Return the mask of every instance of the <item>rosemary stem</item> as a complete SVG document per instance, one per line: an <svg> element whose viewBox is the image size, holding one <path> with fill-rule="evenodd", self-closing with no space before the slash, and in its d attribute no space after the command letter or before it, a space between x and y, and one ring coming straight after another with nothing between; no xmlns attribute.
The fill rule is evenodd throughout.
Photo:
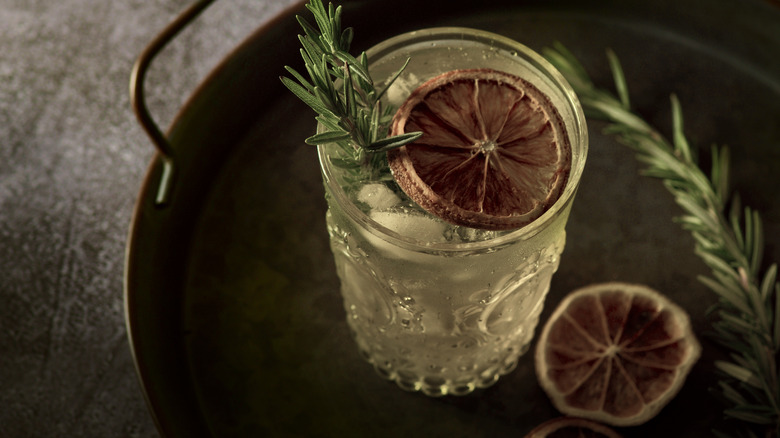
<svg viewBox="0 0 780 438"><path fill-rule="evenodd" d="M700 277L702 282L719 296L720 320L713 325L721 343L732 350L732 362L719 361L716 366L735 386L721 380L720 385L725 397L733 403L733 407L724 409L726 417L742 421L748 436L756 437L750 427L760 428L766 437L777 437L780 433L780 392L777 357L780 350L780 283L776 282L777 266L773 265L761 280L760 275L763 246L762 226L758 213L747 208L742 213L738 194L728 195L729 159L728 148L713 148L713 169L709 179L699 167L694 153L684 135L682 113L678 99L672 94L672 108L673 142L668 140L629 108L629 98L622 69L616 55L610 51L606 52L619 98L595 86L573 54L557 42L553 49L547 49L545 55L564 75L579 96L586 114L611 123L604 132L616 135L619 141L635 150L638 159L647 165L644 174L661 179L686 213L678 219L695 237L695 252L711 270L712 278ZM731 213L726 211L729 202Z"/></svg>

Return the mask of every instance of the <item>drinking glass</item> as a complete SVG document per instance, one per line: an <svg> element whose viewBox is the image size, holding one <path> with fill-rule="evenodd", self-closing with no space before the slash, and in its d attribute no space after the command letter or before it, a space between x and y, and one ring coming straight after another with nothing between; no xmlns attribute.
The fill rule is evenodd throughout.
<svg viewBox="0 0 780 438"><path fill-rule="evenodd" d="M588 140L584 115L574 91L552 65L524 45L499 35L467 28L433 28L403 34L382 42L367 51L371 75L378 83L394 74L407 59L411 60L396 84L387 91L387 103L398 106L417 85L444 72L468 68L492 68L524 78L544 93L561 116L571 149L571 171L564 191L548 211L526 226L506 232L494 232L451 225L416 209L391 182L383 180L357 184L340 162L340 149L336 144L321 145L318 149L328 205L327 225L349 326L361 353L380 375L397 383L401 388L434 396L449 394L462 395L492 384L515 367L520 356L527 351L566 240L565 227L586 159Z"/></svg>

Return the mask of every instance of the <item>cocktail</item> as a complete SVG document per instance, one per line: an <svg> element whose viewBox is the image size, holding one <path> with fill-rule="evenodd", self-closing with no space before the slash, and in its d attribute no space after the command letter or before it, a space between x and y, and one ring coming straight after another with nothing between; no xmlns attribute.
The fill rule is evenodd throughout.
<svg viewBox="0 0 780 438"><path fill-rule="evenodd" d="M498 36L470 29L444 28L413 32L389 40L367 51L373 78L389 78L408 57L409 65L387 92L389 103L397 108L417 86L442 73L462 69L489 68L523 77L543 93L558 112L559 134L571 147L571 168L565 186L555 202L533 222L514 230L487 230L452 224L423 210L391 179L380 176L355 179L353 172L333 163L346 158L339 144L320 145L319 150L329 206L327 222L349 324L361 351L381 375L397 382L400 387L433 395L467 393L495 382L499 376L512 370L529 345L565 241L565 225L585 159L587 140L582 114L569 88L540 58L521 45Z"/></svg>
<svg viewBox="0 0 780 438"><path fill-rule="evenodd" d="M435 28L402 34L367 50L368 67L385 107L395 108L391 135L423 134L404 146L384 152L360 151L347 139L320 144L318 148L328 204L327 224L349 325L361 353L379 374L405 389L433 396L448 394L462 395L490 385L516 366L519 356L527 351L566 240L565 226L586 159L587 133L582 109L569 85L545 60L525 46L504 37L479 30L459 28ZM330 127L320 122L319 132L327 132Z"/></svg>

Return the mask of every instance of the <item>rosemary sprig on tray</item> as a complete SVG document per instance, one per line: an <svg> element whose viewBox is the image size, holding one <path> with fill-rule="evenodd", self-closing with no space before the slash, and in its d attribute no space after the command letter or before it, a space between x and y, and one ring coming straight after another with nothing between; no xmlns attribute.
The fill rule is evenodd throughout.
<svg viewBox="0 0 780 438"><path fill-rule="evenodd" d="M622 68L616 55L611 51L606 51L618 96L596 87L574 55L559 43L544 52L545 57L559 69L575 89L588 116L610 122L606 132L617 136L620 142L630 147L636 152L638 160L646 164L644 175L661 179L685 213L676 220L695 238L695 252L711 270L712 277L701 276L699 280L720 298L712 311L718 318L713 324L714 338L730 351L730 361L718 361L715 365L724 377L717 385L728 406L724 411L725 417L743 421L740 436L770 436L777 436L780 431L780 385L777 359L780 348L780 285L777 281L777 265L773 264L762 273L763 237L761 219L758 212L748 207L743 208L738 195L729 194L729 150L726 146L712 148L712 167L709 178L700 168L683 131L683 119L680 104L675 95L671 97L673 134L671 142L630 109L629 95Z"/></svg>
<svg viewBox="0 0 780 438"><path fill-rule="evenodd" d="M360 161L364 152L379 152L404 145L420 137L421 133L409 133L387 138L388 127L393 115L393 108L384 108L380 100L386 91L405 68L406 64L377 91L368 70L368 61L365 51L357 58L349 53L354 31L351 27L342 29L342 7L329 4L327 10L321 0L310 0L306 7L313 15L317 28L300 16L296 17L304 32L299 38L302 46L301 53L309 80L289 66L284 67L296 80L281 76L283 84L318 114L316 120L326 129L306 139L307 143L315 145L330 143L348 143L354 146L355 158Z"/></svg>

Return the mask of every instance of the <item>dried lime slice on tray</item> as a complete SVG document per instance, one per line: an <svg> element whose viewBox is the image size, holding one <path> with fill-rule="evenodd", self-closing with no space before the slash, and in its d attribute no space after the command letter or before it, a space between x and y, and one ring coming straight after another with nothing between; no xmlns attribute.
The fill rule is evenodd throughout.
<svg viewBox="0 0 780 438"><path fill-rule="evenodd" d="M571 417L560 417L545 422L535 428L524 437L527 438L622 438L619 434L605 425L581 418Z"/></svg>
<svg viewBox="0 0 780 438"><path fill-rule="evenodd" d="M540 384L558 409L568 415L587 418L617 426L626 426L642 424L657 414L677 393L682 386L690 370L700 356L701 347L693 333L687 313L660 293L643 285L612 282L592 285L573 292L560 303L545 325L539 338L535 357L537 374Z"/></svg>
<svg viewBox="0 0 780 438"><path fill-rule="evenodd" d="M490 69L466 69L451 71L432 78L413 91L396 112L391 129L391 136L416 131L424 132L422 137L414 142L388 152L389 165L398 184L421 207L448 222L469 227L496 230L519 228L537 218L553 205L563 191L571 169L571 149L561 117L544 94L526 80L510 74Z"/></svg>

